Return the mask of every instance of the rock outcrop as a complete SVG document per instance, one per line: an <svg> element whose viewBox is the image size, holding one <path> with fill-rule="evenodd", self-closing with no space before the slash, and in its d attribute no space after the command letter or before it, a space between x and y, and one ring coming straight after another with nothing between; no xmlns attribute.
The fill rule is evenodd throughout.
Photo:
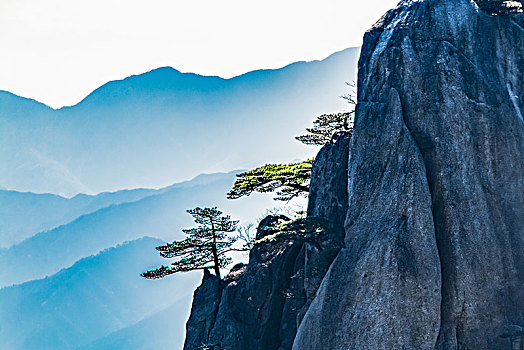
<svg viewBox="0 0 524 350"><path fill-rule="evenodd" d="M348 163L349 145L351 138L351 133L347 132L341 132L334 135L331 141L322 147L318 153L314 162L312 170L308 203L307 214L310 217L317 217L329 219L333 226L333 235L330 240L334 241L334 245L338 246L342 246L345 237L344 224L345 219L348 208L348 198L347 194L348 178Z"/></svg>
<svg viewBox="0 0 524 350"><path fill-rule="evenodd" d="M357 111L353 136L341 134L319 152L313 167L308 216L327 218L333 227L315 241L279 240L260 243L251 251L249 265L236 272L236 278L223 282L219 308L194 304L190 323L203 325L195 333L217 349L304 350L373 349L503 349L509 347L509 339L523 344L524 302L524 15L513 10L497 12L492 0L488 8L467 0L406 0L390 11L365 35L359 66ZM271 233L272 218L269 227L260 237Z"/></svg>
<svg viewBox="0 0 524 350"><path fill-rule="evenodd" d="M201 286L195 292L191 315L187 325L187 332L184 350L194 350L208 345L210 349L247 350L287 350L291 349L298 326L313 299L325 273L343 244L344 223L347 207L347 169L350 134L343 134L336 137L317 155L312 171L313 182L310 191L311 197L308 211L309 217L322 218L330 218L328 227L322 235L308 240L298 237L272 237L279 232L275 228L291 220L281 215L271 215L261 221L257 230L256 238L259 242L250 252L248 265L240 268L234 268L226 278L219 283L217 277L205 273ZM330 186L316 186L327 182Z"/></svg>
<svg viewBox="0 0 524 350"><path fill-rule="evenodd" d="M186 337L184 345L184 349L198 349L207 345L209 334L215 322L222 293L223 287L223 282L217 276L213 275L205 268L201 285L197 289L194 294L190 318L186 325Z"/></svg>
<svg viewBox="0 0 524 350"><path fill-rule="evenodd" d="M494 15L481 11L469 0L402 1L397 8L389 12L366 34L359 64L358 95L355 130L350 148L349 175L349 208L346 223L345 248L339 253L298 331L293 349L498 349L509 346L502 336L506 324L522 325L524 321L524 121L522 115L524 104L524 32L522 15Z"/></svg>

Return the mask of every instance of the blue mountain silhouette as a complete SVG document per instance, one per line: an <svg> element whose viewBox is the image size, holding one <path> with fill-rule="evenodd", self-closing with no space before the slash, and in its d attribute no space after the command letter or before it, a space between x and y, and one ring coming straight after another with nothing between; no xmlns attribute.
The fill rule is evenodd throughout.
<svg viewBox="0 0 524 350"><path fill-rule="evenodd" d="M201 277L198 273L173 276L169 279L151 281L143 279L138 275L146 269L154 267L161 263L161 259L152 247L161 243L159 240L145 237L107 250L79 261L72 266L49 277L6 288L0 289L0 348L25 350L44 349L71 349L90 343L96 339L132 325L160 311L179 299L189 303L191 290ZM183 322L178 322L177 326L183 329Z"/></svg>
<svg viewBox="0 0 524 350"><path fill-rule="evenodd" d="M181 239L183 235L180 229L194 226L193 219L185 210L199 206L215 206L239 220L252 220L274 204L270 196L258 196L254 198L245 198L233 201L226 199L226 194L234 182L235 172L229 173L205 175L186 183L172 186L135 201L111 205L81 216L70 222L47 231L41 232L7 249L0 249L0 266L7 267L0 270L0 287L17 284L51 275L63 268L70 266L80 259L121 243L145 236L155 237L167 241Z"/></svg>
<svg viewBox="0 0 524 350"><path fill-rule="evenodd" d="M161 189L144 189L122 190L114 192L105 192L94 195L79 194L71 198L67 198L49 193L41 194L4 190L0 190L0 221L1 225L0 236L0 248L7 248L13 245L33 236L37 233L47 231L71 222L81 216L92 213L107 206L137 201L150 195L159 194L177 188L191 187L208 184L216 181L224 176L224 174L202 174L188 181L177 183Z"/></svg>
<svg viewBox="0 0 524 350"><path fill-rule="evenodd" d="M347 49L320 61L295 63L280 69L255 71L230 79L202 76L190 73L182 73L172 68L159 68L150 72L107 83L93 92L77 105L54 110L42 104L0 91L0 164L0 185L11 190L70 195L144 187L163 187L170 183L185 180L203 172L209 173L251 167L264 162L286 162L294 158L304 158L314 154L314 150L298 143L292 137L303 132L319 114L346 110L348 105L338 96L350 92L345 82L355 80L358 49Z"/></svg>

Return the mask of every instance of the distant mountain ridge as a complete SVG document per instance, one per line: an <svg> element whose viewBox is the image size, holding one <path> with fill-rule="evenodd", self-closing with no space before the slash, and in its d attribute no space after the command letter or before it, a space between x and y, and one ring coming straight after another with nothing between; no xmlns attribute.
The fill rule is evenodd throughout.
<svg viewBox="0 0 524 350"><path fill-rule="evenodd" d="M121 82L127 82L131 86L138 82L147 91L152 91L156 90L163 91L167 88L183 91L180 87L191 85L190 91L205 91L210 93L217 94L229 84L240 86L253 78L258 79L262 78L262 82L268 83L278 79L282 80L286 78L286 73L290 71L295 71L309 65L317 65L325 61L330 61L337 60L339 56L347 54L351 51L359 51L359 48L349 48L344 50L334 53L323 60L303 61L298 61L284 66L280 68L270 69L259 69L229 78L223 78L218 76L204 75L188 72L182 72L173 67L168 66L156 68L144 73L132 75L123 79L114 80L106 83L96 89L79 102L71 106L65 106L54 110L65 110L87 104L100 102L100 98L107 94L107 91L119 90ZM107 103L105 98L101 101Z"/></svg>
<svg viewBox="0 0 524 350"><path fill-rule="evenodd" d="M178 301L171 306L131 326L119 330L98 339L89 344L77 349L80 350L98 350L121 349L146 350L173 349L182 349L185 336L185 325L191 306L188 297ZM157 331L162 328L162 332ZM154 337L150 336L155 333Z"/></svg>
<svg viewBox="0 0 524 350"><path fill-rule="evenodd" d="M115 192L105 192L94 195L79 194L71 198L67 198L49 193L41 194L3 190L0 189L0 248L7 248L24 240L40 232L47 231L62 225L67 224L83 215L89 214L106 207L136 201L146 197L179 188L208 184L220 179L224 174L202 174L188 181L177 183L161 189L144 189L122 190Z"/></svg>
<svg viewBox="0 0 524 350"><path fill-rule="evenodd" d="M77 105L54 110L40 103L0 91L0 162L4 165L0 171L0 185L11 190L41 193L47 192L69 196L79 193L95 193L118 190L123 188L162 187L170 183L190 178L201 172L216 172L239 168L249 168L261 162L284 162L297 157L305 158L313 154L312 150L293 140L293 136L301 133L319 113L343 111L348 106L338 96L349 92L345 82L355 80L358 49L353 48L339 52L321 61L295 63L280 69L255 71L230 79L200 76L192 73L181 73L171 68L160 68L147 73L108 83L97 89Z"/></svg>
<svg viewBox="0 0 524 350"><path fill-rule="evenodd" d="M169 322L170 339L158 339L158 345L179 348L183 341L183 326L187 318L190 296L181 296L181 291L192 291L199 273L171 277L161 281L147 281L139 277L140 272L169 262L159 257L154 246L183 237L180 229L194 226L193 220L185 211L196 206L217 206L242 224L252 223L269 208L278 206L269 195L257 195L232 201L226 199L226 194L233 184L237 171L270 162L284 163L311 156L317 151L294 140L318 114L346 110L347 106L339 96L349 92L345 82L355 80L357 49L348 49L320 61L295 63L280 69L255 71L230 79L183 73L168 67L102 85L77 105L55 110L39 102L0 91L0 264L0 322L0 349L56 349L85 347L89 349L146 347L147 331ZM193 180L168 185L189 178ZM179 297L181 302L169 307Z"/></svg>
<svg viewBox="0 0 524 350"><path fill-rule="evenodd" d="M182 238L181 228L194 226L194 222L186 210L198 206L216 206L240 220L253 220L257 213L262 214L265 208L269 208L274 205L270 196L259 196L255 198L245 198L232 201L226 199L226 194L233 184L236 172L222 174L213 174L198 177L192 181L167 188L134 201L110 205L93 212L83 215L68 223L37 234L7 249L0 249L0 266L9 267L0 270L0 287L17 284L51 275L83 258L126 241L134 240L144 236L154 237L166 241Z"/></svg>
<svg viewBox="0 0 524 350"><path fill-rule="evenodd" d="M190 181L179 183L157 190L148 189L126 190L113 193L102 193L96 196L78 195L72 198L65 198L54 195L0 191L0 217L4 230L9 220L13 221L13 209L18 212L20 229L24 228L24 218L28 228L49 216L59 221L68 215L83 214L71 221L47 231L41 232L7 249L0 249L0 299L0 348L24 350L43 349L71 349L87 345L86 349L141 348L146 349L152 344L172 348L181 348L184 338L184 326L189 313L191 292L200 278L200 273L181 274L159 281L144 280L139 273L170 262L160 257L154 247L182 236L181 228L194 226L192 218L184 210L197 206L217 206L243 223L250 222L275 204L269 196L258 196L231 201L224 196L230 188L238 171L228 173L202 174ZM170 331L169 337L159 337L154 343L148 340L148 331L159 326L167 327Z"/></svg>
<svg viewBox="0 0 524 350"><path fill-rule="evenodd" d="M36 349L73 349L135 324L144 318L152 315L178 300L185 300L184 304L189 304L191 287L195 285L199 278L199 274L186 274L159 281L151 281L143 279L138 275L146 268L152 268L163 261L152 247L163 242L156 239L145 237L118 246L78 261L74 265L47 278L33 281L11 287L0 289L0 348L5 349L31 350ZM180 339L174 339L178 344L183 341L183 320L188 310L179 309L178 322L174 326Z"/></svg>
<svg viewBox="0 0 524 350"><path fill-rule="evenodd" d="M2 225L0 232L0 248L5 248L22 241L39 232L46 231L69 222L81 216L95 211L110 205L119 204L138 200L154 193L155 190L139 189L135 190L126 190L110 193L103 193L93 196L79 194L71 199L52 194L37 194L29 192L23 192L0 190L0 221Z"/></svg>

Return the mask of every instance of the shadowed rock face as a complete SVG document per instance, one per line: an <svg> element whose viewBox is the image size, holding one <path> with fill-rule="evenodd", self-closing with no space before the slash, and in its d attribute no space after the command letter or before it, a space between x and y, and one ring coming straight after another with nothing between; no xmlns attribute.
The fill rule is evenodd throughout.
<svg viewBox="0 0 524 350"><path fill-rule="evenodd" d="M258 243L250 252L249 263L246 267L245 272L234 282L228 284L223 293L216 321L210 335L210 343L216 345L215 349L261 349L277 349L281 342L280 331L282 315L282 308L285 301L285 292L289 286L291 276L296 257L301 247L297 242ZM263 237L264 233L270 233L275 226L285 221L285 217L279 216L270 216L261 222L257 231L257 237Z"/></svg>
<svg viewBox="0 0 524 350"><path fill-rule="evenodd" d="M477 9L474 3L466 0L402 1L397 8L389 12L366 34L359 64L358 99L355 128L350 148L349 175L349 207L345 225L345 246L334 261L300 327L294 343L294 349L483 349L508 347L507 340L500 338L506 324L523 325L524 321L524 52L524 21L521 15L492 15Z"/></svg>
<svg viewBox="0 0 524 350"><path fill-rule="evenodd" d="M197 349L208 344L209 334L215 322L219 304L223 288L223 282L216 276L211 274L205 268L203 279L201 284L194 293L192 308L190 317L186 325L186 337L184 345L184 349Z"/></svg>
<svg viewBox="0 0 524 350"><path fill-rule="evenodd" d="M328 219L333 226L333 235L331 239L336 246L340 247L344 239L344 222L348 207L347 185L348 183L348 163L349 143L351 139L351 133L347 132L342 132L334 135L331 141L322 147L316 156L312 170L308 203L307 215L310 217L318 217Z"/></svg>
<svg viewBox="0 0 524 350"><path fill-rule="evenodd" d="M357 149L361 156L350 158L350 209L346 223L346 248L342 249L333 263L301 325L295 343L294 349L376 349L409 346L416 348L432 348L438 335L440 299L440 268L431 211L431 198L427 185L422 156L403 121L400 101L396 90L391 90L384 113L389 119L371 117L372 113L368 114L369 128L359 129L353 134L352 152ZM371 113L384 106L371 105ZM380 138L379 131L389 136Z"/></svg>
<svg viewBox="0 0 524 350"><path fill-rule="evenodd" d="M523 13L523 1L521 0L501 1L503 0L474 0L477 5L484 11L490 14L502 14Z"/></svg>

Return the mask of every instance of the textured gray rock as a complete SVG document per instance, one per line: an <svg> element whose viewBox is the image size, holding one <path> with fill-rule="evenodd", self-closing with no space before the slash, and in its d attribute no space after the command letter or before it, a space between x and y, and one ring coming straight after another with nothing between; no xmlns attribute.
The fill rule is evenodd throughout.
<svg viewBox="0 0 524 350"><path fill-rule="evenodd" d="M201 284L194 293L191 314L186 326L186 337L184 345L184 349L194 350L208 344L209 335L215 322L217 312L222 293L223 286L222 282L217 276L213 275L206 269L204 273L203 279Z"/></svg>
<svg viewBox="0 0 524 350"><path fill-rule="evenodd" d="M275 233L275 229L278 225L287 222L291 219L283 215L269 215L262 219L257 228L255 239L258 240L264 238L264 237Z"/></svg>
<svg viewBox="0 0 524 350"><path fill-rule="evenodd" d="M222 282L213 275L205 274L202 284L195 293L190 319L187 324L187 332L184 350L196 350L204 344L214 349L244 350L254 350L279 349L282 342L288 343L290 349L296 330L296 317L283 317L283 309L289 292L296 259L304 242L288 240L270 240L257 244L250 252L249 262L247 266L240 264L235 266ZM276 232L274 227L290 220L283 216L267 216L259 225L256 238L260 239Z"/></svg>
<svg viewBox="0 0 524 350"><path fill-rule="evenodd" d="M224 289L216 320L209 338L210 344L216 345L217 349L238 350L244 349L261 350L278 349L285 338L291 338L289 342L293 340L296 328L295 322L289 327L282 323L282 312L286 297L286 292L290 285L296 258L303 245L299 242L291 240L259 243L251 250L248 264L243 275L239 277L237 281L230 283ZM278 223L280 218L274 220L265 220L264 227L267 231L269 222ZM291 328L291 334L287 335L285 330Z"/></svg>
<svg viewBox="0 0 524 350"><path fill-rule="evenodd" d="M327 232L316 240L315 244L305 242L296 262L293 283L296 290L300 290L305 302L301 305L295 320L299 324L314 298L322 280L335 256L344 245L344 238L345 234L344 223L348 208L347 188L348 184L348 167L349 145L351 138L351 133L343 132L334 135L332 140L321 148L315 159L312 170L307 213L308 217L325 218L331 226ZM287 310L294 310L298 308L293 299L289 299L285 306L284 314L288 314Z"/></svg>
<svg viewBox="0 0 524 350"><path fill-rule="evenodd" d="M333 239L342 243L345 235L344 230L344 223L348 208L347 183L348 185L348 164L349 144L351 137L350 132L343 132L334 135L331 141L322 147L315 159L312 170L309 195L307 215L311 217L321 217L329 220L333 226Z"/></svg>
<svg viewBox="0 0 524 350"><path fill-rule="evenodd" d="M258 244L251 252L249 266L236 268L225 281L220 303L204 306L209 300L196 294L187 338L207 340L218 349L261 350L438 349L503 349L509 347L509 338L520 343L524 317L524 15L485 12L468 0L414 0L401 2L397 8L389 12L366 34L359 64L358 101L353 138L342 134L320 151L313 166L308 216L327 218L334 228L312 242L288 239ZM258 232L258 238L265 237L283 218L273 217L267 219Z"/></svg>
<svg viewBox="0 0 524 350"><path fill-rule="evenodd" d="M523 1L521 0L504 1L498 0L474 0L475 2L482 10L491 14L501 14L521 13L523 10Z"/></svg>
<svg viewBox="0 0 524 350"><path fill-rule="evenodd" d="M350 210L347 222L346 246L334 261L302 323L294 345L294 349L389 349L402 348L425 349L433 348L437 338L440 321L440 267L431 212L431 201L422 156L402 119L402 110L396 90L391 90L389 99L385 104L370 104L367 111L358 111L369 127L354 129L350 166ZM380 117L376 117L378 111L383 112Z"/></svg>
<svg viewBox="0 0 524 350"><path fill-rule="evenodd" d="M427 0L423 1L403 1L366 34L359 64L358 95L355 130L350 149L349 186L349 208L346 224L345 247L335 259L297 333L293 349L500 349L508 346L507 341L500 337L506 324L524 325L524 121L522 115L524 104L524 27L522 15L491 15L479 10L468 0Z"/></svg>

